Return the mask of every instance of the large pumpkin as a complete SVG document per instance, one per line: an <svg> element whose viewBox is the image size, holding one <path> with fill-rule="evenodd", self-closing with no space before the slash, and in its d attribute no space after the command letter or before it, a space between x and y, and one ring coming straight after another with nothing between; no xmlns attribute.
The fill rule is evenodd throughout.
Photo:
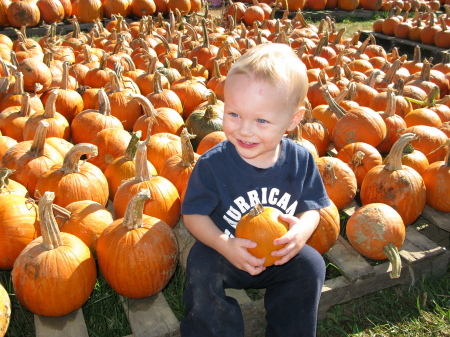
<svg viewBox="0 0 450 337"><path fill-rule="evenodd" d="M401 260L398 251L402 246L405 239L406 233L402 218L393 208L383 203L371 203L360 208L354 212L347 222L346 227L346 231L348 239L351 244L360 254L371 259L378 260L383 260L387 258L391 261L392 267L391 278L396 278L400 277L401 267Z"/></svg>
<svg viewBox="0 0 450 337"><path fill-rule="evenodd" d="M366 175L361 186L360 195L362 204L365 205L372 203L384 203L392 207L399 213L403 220L405 226L409 225L417 219L423 210L426 204L426 192L424 182L420 174L410 167L402 165L402 152L407 143L414 139L415 135L410 133L401 136L392 148L385 165L379 165L372 168Z"/></svg>
<svg viewBox="0 0 450 337"><path fill-rule="evenodd" d="M178 260L178 250L176 238L170 227L160 219L143 214L144 202L152 197L148 189L141 189L131 200L127 206L125 216L115 221L103 231L98 240L97 249L98 260L101 272L108 284L118 293L125 297L138 299L155 295L163 289L172 276L176 268Z"/></svg>
<svg viewBox="0 0 450 337"><path fill-rule="evenodd" d="M108 182L101 170L91 163L80 161L80 157L84 155L88 157L97 155L98 151L96 146L91 144L82 143L74 146L66 155L62 164L58 164L53 166L40 177L36 185L34 196L38 197L42 196L44 192L51 191L56 193L54 203L60 206L64 207L73 202L83 200L90 200L95 201L105 206L108 201Z"/></svg>
<svg viewBox="0 0 450 337"><path fill-rule="evenodd" d="M236 227L235 236L239 238L247 239L257 243L257 247L248 249L249 253L258 258L266 258L264 266L270 266L274 264L274 262L280 259L280 257L271 256L271 252L282 249L284 245L275 246L273 243L274 240L279 238L288 232L288 224L277 217L282 213L278 210L271 207L263 207L261 204L257 204L246 214L241 218Z"/></svg>
<svg viewBox="0 0 450 337"><path fill-rule="evenodd" d="M15 294L20 303L35 314L46 316L63 316L79 308L86 302L93 290L96 282L97 270L94 258L88 247L78 238L71 234L60 232L52 211L52 201L55 193L46 192L40 201L39 208L42 236L29 243L15 261L11 276Z"/></svg>

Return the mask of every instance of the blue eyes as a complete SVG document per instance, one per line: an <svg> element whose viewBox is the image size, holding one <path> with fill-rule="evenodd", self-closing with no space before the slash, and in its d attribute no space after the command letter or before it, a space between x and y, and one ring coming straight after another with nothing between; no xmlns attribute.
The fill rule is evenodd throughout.
<svg viewBox="0 0 450 337"><path fill-rule="evenodd" d="M256 118L257 123L263 124L268 123L268 121L264 119L258 118L257 120ZM229 114L231 117L240 118L240 115L236 113L232 112L229 113Z"/></svg>

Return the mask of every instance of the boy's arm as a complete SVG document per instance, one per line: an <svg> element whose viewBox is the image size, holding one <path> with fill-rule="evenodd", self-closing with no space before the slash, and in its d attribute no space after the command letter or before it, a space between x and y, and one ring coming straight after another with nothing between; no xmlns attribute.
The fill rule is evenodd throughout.
<svg viewBox="0 0 450 337"><path fill-rule="evenodd" d="M186 227L196 239L200 241L204 244L214 249L222 255L236 267L246 271L252 275L256 275L265 270L264 264L265 259L258 259L249 253L248 253L247 249L256 247L256 243L252 241L238 238L232 238L225 234L217 227L209 216L194 214L183 215L183 220Z"/></svg>
<svg viewBox="0 0 450 337"><path fill-rule="evenodd" d="M275 256L281 256L282 258L276 261L274 265L281 265L289 261L293 257L298 254L319 224L320 218L319 210L309 210L294 216L284 214L279 216L280 219L288 222L290 228L288 232L280 238L274 240L274 244L277 245L285 244L284 248L272 253Z"/></svg>

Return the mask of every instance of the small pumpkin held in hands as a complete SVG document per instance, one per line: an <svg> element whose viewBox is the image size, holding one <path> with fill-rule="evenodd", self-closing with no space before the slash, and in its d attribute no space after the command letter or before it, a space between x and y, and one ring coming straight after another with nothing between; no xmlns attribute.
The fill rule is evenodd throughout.
<svg viewBox="0 0 450 337"><path fill-rule="evenodd" d="M236 237L250 240L256 242L257 246L248 250L251 254L258 258L266 258L264 266L269 266L282 257L276 256L271 256L271 253L284 247L284 245L274 245L273 241L286 233L288 229L288 223L277 218L282 213L275 208L262 206L262 204L257 204L246 214L240 220L237 225L235 235Z"/></svg>

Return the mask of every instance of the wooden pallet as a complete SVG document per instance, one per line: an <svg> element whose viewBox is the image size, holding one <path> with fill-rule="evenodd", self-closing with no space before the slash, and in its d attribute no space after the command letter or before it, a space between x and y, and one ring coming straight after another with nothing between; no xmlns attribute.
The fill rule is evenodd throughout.
<svg viewBox="0 0 450 337"><path fill-rule="evenodd" d="M390 279L391 264L387 261L373 266L357 252L353 248L346 239L341 236L330 251L326 253L326 258L339 269L341 276L327 280L324 285L319 308L320 318L324 318L329 307L399 284L412 284L423 276L444 274L449 262L449 253L446 248L438 245L432 240L418 231L413 224L407 227L406 240L400 252L402 263L401 277L397 279ZM180 336L179 323L161 292L155 296L139 300L123 299L122 304L126 313L133 333L127 337L153 337ZM36 337L88 337L88 333L81 309L62 317L49 317L35 316ZM246 337L263 336L265 325L264 299L254 301L249 298L244 290L228 289L227 294L236 298L240 305L244 316ZM180 246L180 265L185 266L188 253L195 240L186 229L181 220L174 229ZM427 207L423 214L425 221L432 222L439 221L439 227L445 229L445 234L450 228L450 218L447 214L435 211ZM354 203L344 211L348 215L352 214L358 205Z"/></svg>

